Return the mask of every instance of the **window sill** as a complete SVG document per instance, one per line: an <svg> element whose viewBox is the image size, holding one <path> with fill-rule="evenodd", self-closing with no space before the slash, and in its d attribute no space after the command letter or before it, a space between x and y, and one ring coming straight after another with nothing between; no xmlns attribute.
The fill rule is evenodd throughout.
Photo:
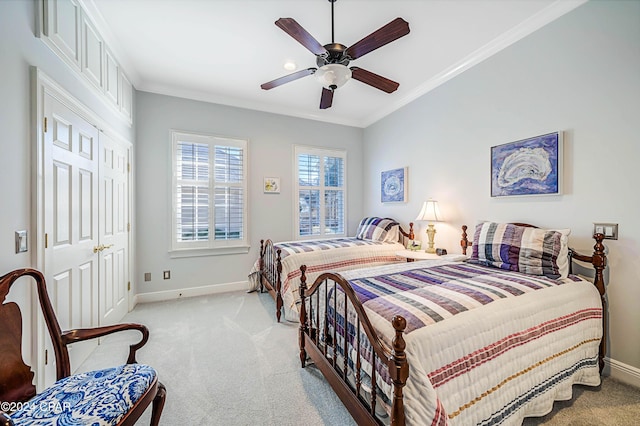
<svg viewBox="0 0 640 426"><path fill-rule="evenodd" d="M231 255L234 254L245 254L249 252L251 246L235 246L233 247L207 248L189 249L177 249L169 251L170 258L204 257L205 256Z"/></svg>

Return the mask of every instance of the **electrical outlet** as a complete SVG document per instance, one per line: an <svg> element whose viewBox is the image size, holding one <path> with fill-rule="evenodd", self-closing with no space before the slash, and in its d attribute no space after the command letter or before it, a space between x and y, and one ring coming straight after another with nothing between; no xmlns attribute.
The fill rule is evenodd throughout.
<svg viewBox="0 0 640 426"><path fill-rule="evenodd" d="M594 223L594 229L593 233L600 233L604 235L606 239L611 239L618 240L618 224L610 223Z"/></svg>
<svg viewBox="0 0 640 426"><path fill-rule="evenodd" d="M166 279L170 279L170 271L168 270L164 271L163 272L163 279L168 280Z"/></svg>
<svg viewBox="0 0 640 426"><path fill-rule="evenodd" d="M151 281L151 273L145 273L144 276L144 281Z"/></svg>

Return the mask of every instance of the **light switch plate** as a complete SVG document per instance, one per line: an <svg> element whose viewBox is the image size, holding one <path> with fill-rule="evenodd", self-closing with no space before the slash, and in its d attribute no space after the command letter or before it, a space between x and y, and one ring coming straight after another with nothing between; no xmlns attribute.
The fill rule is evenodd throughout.
<svg viewBox="0 0 640 426"><path fill-rule="evenodd" d="M605 235L605 239L609 239L618 240L618 224L610 223L594 223L594 229L593 234L600 233Z"/></svg>
<svg viewBox="0 0 640 426"><path fill-rule="evenodd" d="M16 253L26 252L28 250L28 246L27 241L28 240L27 235L28 235L26 230L22 230L20 231L16 231L15 234L15 245Z"/></svg>

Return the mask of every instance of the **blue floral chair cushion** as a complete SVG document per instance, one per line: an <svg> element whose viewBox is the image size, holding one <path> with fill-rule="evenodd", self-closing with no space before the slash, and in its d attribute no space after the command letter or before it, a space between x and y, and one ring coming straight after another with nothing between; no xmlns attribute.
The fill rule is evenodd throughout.
<svg viewBox="0 0 640 426"><path fill-rule="evenodd" d="M118 367L78 374L61 379L41 393L22 405L21 409L11 414L11 418L16 425L55 426L87 425L96 426L116 424L133 406L152 384L156 376L156 371L151 367L140 364L126 364Z"/></svg>

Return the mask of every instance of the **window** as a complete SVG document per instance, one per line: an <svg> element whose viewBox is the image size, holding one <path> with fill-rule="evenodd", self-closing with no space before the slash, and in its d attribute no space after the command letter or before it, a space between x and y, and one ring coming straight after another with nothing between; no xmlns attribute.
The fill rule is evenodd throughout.
<svg viewBox="0 0 640 426"><path fill-rule="evenodd" d="M212 249L221 254L248 252L247 219L247 141L188 133L172 132L173 203L172 216L172 250L197 249L206 251Z"/></svg>
<svg viewBox="0 0 640 426"><path fill-rule="evenodd" d="M330 150L295 146L297 206L296 228L297 238L303 238L333 236L345 236L346 187L345 179L346 173L346 151L340 150Z"/></svg>

